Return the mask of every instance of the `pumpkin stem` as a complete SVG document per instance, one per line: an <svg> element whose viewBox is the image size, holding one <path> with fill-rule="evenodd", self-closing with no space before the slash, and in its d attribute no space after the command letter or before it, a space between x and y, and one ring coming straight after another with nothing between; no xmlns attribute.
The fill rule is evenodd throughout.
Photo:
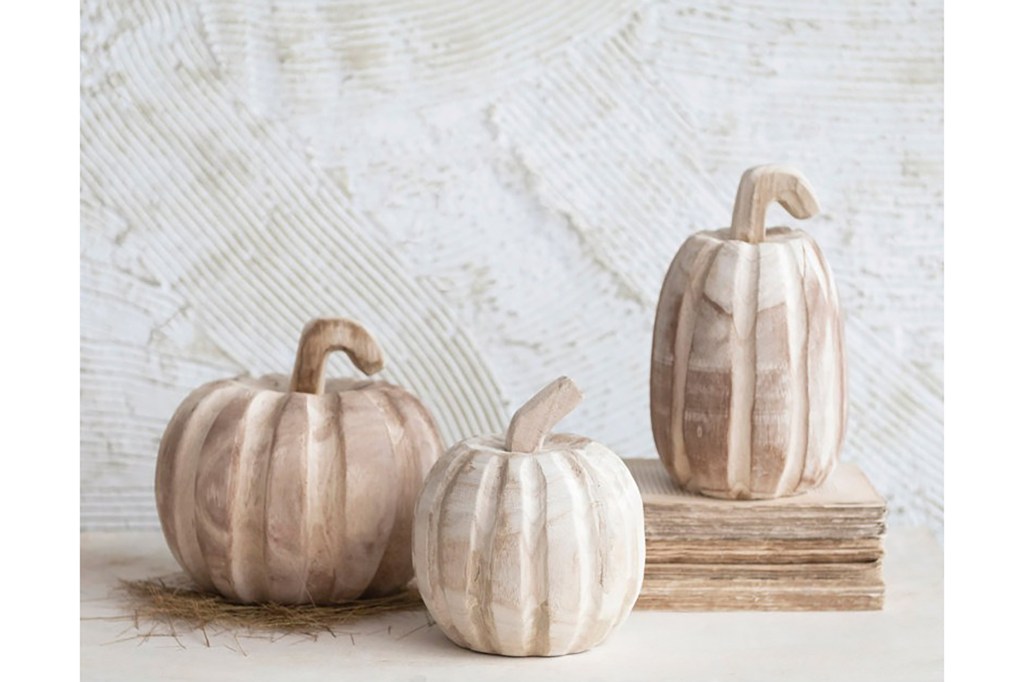
<svg viewBox="0 0 1024 682"><path fill-rule="evenodd" d="M765 239L765 218L767 207L776 200L795 218L806 219L816 215L820 209L809 183L797 169L782 165L763 165L750 168L741 177L734 206L730 238L757 244Z"/></svg>
<svg viewBox="0 0 1024 682"><path fill-rule="evenodd" d="M540 449L546 437L554 425L575 409L583 398L581 391L570 378L562 376L546 386L519 408L510 421L505 440L505 449L510 452L520 452L533 453Z"/></svg>
<svg viewBox="0 0 1024 682"><path fill-rule="evenodd" d="M330 319L313 319L304 327L300 339L290 385L290 391L314 394L322 394L325 383L324 373L328 354L339 350L345 352L358 369L369 376L383 369L384 361L382 351L368 331L356 322L342 318Z"/></svg>

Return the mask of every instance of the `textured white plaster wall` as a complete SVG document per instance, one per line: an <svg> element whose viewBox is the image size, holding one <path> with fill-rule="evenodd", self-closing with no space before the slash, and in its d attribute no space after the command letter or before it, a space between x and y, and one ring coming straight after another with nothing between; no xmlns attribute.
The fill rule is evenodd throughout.
<svg viewBox="0 0 1024 682"><path fill-rule="evenodd" d="M413 388L432 407L449 442L468 433L500 430L514 406L555 375L571 374L588 396L563 427L598 438L626 456L655 456L648 422L648 360L654 308L664 270L687 234L728 224L737 180L744 167L773 160L798 165L813 183L825 212L808 225L832 264L845 309L851 385L850 429L843 457L859 462L891 502L891 523L942 526L942 3L820 0L515 2L399 0L364 2L202 0L195 6L163 0L85 0L82 11L81 464L83 528L152 527L157 524L151 488L157 444L166 420L190 389L209 379L245 372L288 371L298 331L309 316L342 314L362 320L390 355L385 377ZM352 371L336 358L332 372ZM791 222L776 208L769 219Z"/></svg>

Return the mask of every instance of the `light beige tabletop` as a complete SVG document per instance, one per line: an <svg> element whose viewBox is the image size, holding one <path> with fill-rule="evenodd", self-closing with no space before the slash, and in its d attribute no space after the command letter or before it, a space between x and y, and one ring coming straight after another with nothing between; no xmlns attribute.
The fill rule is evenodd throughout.
<svg viewBox="0 0 1024 682"><path fill-rule="evenodd" d="M151 628L142 622L138 631L129 620L109 619L125 612L114 591L118 580L162 576L179 570L159 533L86 533L81 536L81 671L82 680L243 680L250 682L265 680L531 680L783 680L941 680L943 657L943 572L941 547L926 530L892 530L886 541L887 604L881 612L813 613L678 613L635 611L604 645L583 654L553 659L516 659L472 653L449 643L437 626L429 626L425 612L397 613L362 621L331 635L277 637L212 634L208 644L201 632L179 632L177 637L138 638Z"/></svg>

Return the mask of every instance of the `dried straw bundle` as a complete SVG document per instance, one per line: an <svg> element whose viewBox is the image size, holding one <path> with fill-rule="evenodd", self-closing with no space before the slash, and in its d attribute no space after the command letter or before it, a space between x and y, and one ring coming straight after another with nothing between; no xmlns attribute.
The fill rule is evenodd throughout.
<svg viewBox="0 0 1024 682"><path fill-rule="evenodd" d="M205 632L210 627L231 631L295 634L313 636L319 633L333 633L333 628L365 618L391 612L423 609L423 603L416 589L407 589L392 596L321 606L310 605L242 604L231 602L218 595L199 591L183 574L165 577L121 582L121 592L127 602L131 617L137 626L143 620L165 624L172 632L177 624Z"/></svg>

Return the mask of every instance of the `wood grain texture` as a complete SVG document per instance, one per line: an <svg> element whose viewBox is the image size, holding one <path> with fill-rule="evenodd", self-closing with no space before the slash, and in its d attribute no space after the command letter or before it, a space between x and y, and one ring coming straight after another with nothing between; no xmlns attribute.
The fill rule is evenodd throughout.
<svg viewBox="0 0 1024 682"><path fill-rule="evenodd" d="M716 499L679 488L657 460L627 459L626 463L638 485L644 502L647 539L653 540L683 540L687 542L728 539L737 542L760 544L765 542L818 540L829 538L838 546L853 540L852 547L862 547L860 541L881 538L886 530L887 504L856 465L842 462L823 485L802 495L761 500L737 501Z"/></svg>
<svg viewBox="0 0 1024 682"><path fill-rule="evenodd" d="M738 571L736 566L701 565L699 570L684 571L681 576L676 567L663 565L651 568L645 574L644 590L637 604L638 609L709 612L725 611L870 611L882 609L885 601L881 562L845 564L815 564L822 569L815 573L800 569L798 578L786 575L779 565L754 566L748 571Z"/></svg>
<svg viewBox="0 0 1024 682"><path fill-rule="evenodd" d="M684 563L689 564L785 564L830 563L838 561L842 563L860 563L880 560L884 554L883 537L848 539L838 544L834 538L822 539L815 538L764 540L741 540L723 541L719 539L671 540L646 540L647 561L652 564Z"/></svg>
<svg viewBox="0 0 1024 682"><path fill-rule="evenodd" d="M290 384L289 391L315 394L324 392L325 368L329 354L334 351L343 351L362 373L372 375L383 369L384 361L382 352L374 339L362 326L345 319L321 319L310 321L303 330L299 343Z"/></svg>
<svg viewBox="0 0 1024 682"><path fill-rule="evenodd" d="M543 444L544 439L554 426L578 406L583 397L577 386L568 377L561 377L544 388L518 409L510 421L506 434L505 449L511 452L535 453Z"/></svg>
<svg viewBox="0 0 1024 682"><path fill-rule="evenodd" d="M778 199L795 217L810 218L819 208L807 181L794 168L763 166L750 169L741 177L730 229L698 233L685 241L665 277L655 320L651 360L651 420L659 455L677 482L710 496L734 498L767 498L798 494L821 484L837 463L847 417L846 365L840 304L829 266L813 239L806 232L780 227L764 229L764 215L769 204Z"/></svg>
<svg viewBox="0 0 1024 682"><path fill-rule="evenodd" d="M520 410L518 419L546 424L535 451L509 450L502 436L475 437L455 444L429 473L416 507L413 546L413 561L420 593L439 626L454 643L477 651L514 656L554 656L584 651L602 643L628 615L639 594L645 557L642 503L637 486L622 460L607 447L579 436L545 433L580 395L574 384L564 377L543 389ZM537 431L527 429L533 441Z"/></svg>
<svg viewBox="0 0 1024 682"><path fill-rule="evenodd" d="M287 366L294 354L294 333L308 318L345 310L386 338L394 364L381 378L412 389L435 413L446 441L503 429L518 397L563 372L588 388L588 401L566 419L564 429L589 435L630 456L656 456L648 422L648 352L659 287L673 250L691 233L728 219L738 173L769 158L793 163L814 179L823 207L815 232L843 296L850 375L850 426L843 456L859 463L891 502L892 524L942 526L942 78L942 4L937 1L758 0L740 5L723 0L554 3L480 1L470 13L446 2L274 3L87 0L82 5L81 342L81 521L83 528L157 528L151 482L160 433L186 391L215 378Z"/></svg>
<svg viewBox="0 0 1024 682"><path fill-rule="evenodd" d="M824 484L802 495L759 500L716 499L679 488L659 461L628 459L626 464L637 483L643 498L647 554L644 581L637 607L680 611L780 610L801 611L874 610L883 608L887 589L882 572L886 541L886 503L856 465L842 462Z"/></svg>
<svg viewBox="0 0 1024 682"><path fill-rule="evenodd" d="M293 379L280 375L222 380L199 387L185 399L167 426L158 455L155 488L158 511L167 542L176 559L198 585L240 602L329 603L391 593L405 586L412 577L411 544L413 506L425 475L444 448L433 420L412 393L386 382L352 379L323 380L324 358L331 350L345 350L364 371L381 369L382 354L366 330L349 320L320 320L309 323L301 336Z"/></svg>

